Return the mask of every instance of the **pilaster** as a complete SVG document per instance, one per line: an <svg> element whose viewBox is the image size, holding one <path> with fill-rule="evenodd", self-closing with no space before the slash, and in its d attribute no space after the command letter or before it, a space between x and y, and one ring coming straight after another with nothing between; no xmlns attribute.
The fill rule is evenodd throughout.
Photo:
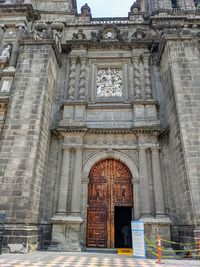
<svg viewBox="0 0 200 267"><path fill-rule="evenodd" d="M80 147L78 148L76 148L75 156L74 173L73 180L72 199L71 214L74 215L80 215L81 195L81 186L82 168L83 155L82 148Z"/></svg>
<svg viewBox="0 0 200 267"><path fill-rule="evenodd" d="M151 148L152 156L152 165L153 181L154 187L155 205L155 216L157 217L161 216L165 216L165 210L164 197L164 193L162 180L161 171L160 160L160 156L159 151L160 153L160 148L158 147L153 147L155 148Z"/></svg>
<svg viewBox="0 0 200 267"><path fill-rule="evenodd" d="M60 181L58 198L57 213L57 214L61 214L66 215L67 211L67 199L68 193L69 179L70 161L70 149L68 148L64 148L63 151L63 156L61 170Z"/></svg>
<svg viewBox="0 0 200 267"><path fill-rule="evenodd" d="M147 161L146 148L144 147L139 147L139 167L140 181L141 199L142 205L141 209L141 213L142 217L149 217L152 215L151 213L151 209L150 202L151 204L150 197L149 182L148 171Z"/></svg>

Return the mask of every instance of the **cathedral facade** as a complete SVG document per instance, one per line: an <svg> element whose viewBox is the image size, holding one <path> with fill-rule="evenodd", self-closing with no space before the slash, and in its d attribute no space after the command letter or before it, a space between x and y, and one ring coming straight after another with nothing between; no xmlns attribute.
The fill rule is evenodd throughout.
<svg viewBox="0 0 200 267"><path fill-rule="evenodd" d="M45 248L51 250L79 251L88 248L113 248L131 246L130 240L123 239L123 234L130 229L130 220L140 220L144 222L147 239L154 240L158 234L167 239L179 242L200 237L200 63L200 9L198 0L136 0L127 12L127 17L109 18L94 18L90 8L86 3L78 13L76 0L7 0L0 2L0 113L1 124L0 169L0 210L5 216L4 249L11 252L25 252L39 248Z"/></svg>

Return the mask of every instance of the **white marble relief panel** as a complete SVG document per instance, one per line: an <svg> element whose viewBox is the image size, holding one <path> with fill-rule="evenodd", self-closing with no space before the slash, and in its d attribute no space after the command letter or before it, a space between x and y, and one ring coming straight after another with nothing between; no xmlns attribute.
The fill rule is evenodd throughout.
<svg viewBox="0 0 200 267"><path fill-rule="evenodd" d="M11 78L10 80L4 80L2 83L1 90L0 91L4 93L9 93L11 88L12 82Z"/></svg>
<svg viewBox="0 0 200 267"><path fill-rule="evenodd" d="M98 69L97 72L97 96L100 97L111 97L115 96L120 97L122 96L122 70L120 69L108 68L106 69Z"/></svg>

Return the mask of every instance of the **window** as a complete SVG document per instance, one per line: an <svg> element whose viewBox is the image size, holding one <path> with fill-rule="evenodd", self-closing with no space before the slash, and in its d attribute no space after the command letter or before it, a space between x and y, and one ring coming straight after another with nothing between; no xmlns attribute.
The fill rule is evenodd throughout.
<svg viewBox="0 0 200 267"><path fill-rule="evenodd" d="M178 8L177 0L171 0L172 6L172 8Z"/></svg>
<svg viewBox="0 0 200 267"><path fill-rule="evenodd" d="M200 8L200 0L194 0L194 3L197 8Z"/></svg>

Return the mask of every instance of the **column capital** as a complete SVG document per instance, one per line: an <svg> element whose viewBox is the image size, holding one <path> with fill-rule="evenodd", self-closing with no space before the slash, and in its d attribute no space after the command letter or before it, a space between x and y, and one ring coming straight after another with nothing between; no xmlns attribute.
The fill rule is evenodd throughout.
<svg viewBox="0 0 200 267"><path fill-rule="evenodd" d="M147 53L143 54L143 59L149 59L150 57L150 53Z"/></svg>
<svg viewBox="0 0 200 267"><path fill-rule="evenodd" d="M138 63L138 62L140 55L132 55L132 63Z"/></svg>
<svg viewBox="0 0 200 267"><path fill-rule="evenodd" d="M75 64L76 63L78 58L76 57L78 56L70 55L70 60L72 64Z"/></svg>
<svg viewBox="0 0 200 267"><path fill-rule="evenodd" d="M161 150L160 146L156 146L154 147L150 147L151 152L153 153L157 153L161 151Z"/></svg>
<svg viewBox="0 0 200 267"><path fill-rule="evenodd" d="M81 55L80 58L81 63L86 63L88 59L87 55Z"/></svg>
<svg viewBox="0 0 200 267"><path fill-rule="evenodd" d="M132 185L139 185L140 183L140 182L139 178L132 178L131 181Z"/></svg>
<svg viewBox="0 0 200 267"><path fill-rule="evenodd" d="M63 151L68 150L72 151L73 149L73 147L69 146L62 146L62 149Z"/></svg>
<svg viewBox="0 0 200 267"><path fill-rule="evenodd" d="M149 148L150 147L144 146L140 146L140 144L137 148L138 152L142 150L143 150L147 151Z"/></svg>
<svg viewBox="0 0 200 267"><path fill-rule="evenodd" d="M82 177L81 182L83 184L89 184L90 180L90 178L88 177Z"/></svg>

